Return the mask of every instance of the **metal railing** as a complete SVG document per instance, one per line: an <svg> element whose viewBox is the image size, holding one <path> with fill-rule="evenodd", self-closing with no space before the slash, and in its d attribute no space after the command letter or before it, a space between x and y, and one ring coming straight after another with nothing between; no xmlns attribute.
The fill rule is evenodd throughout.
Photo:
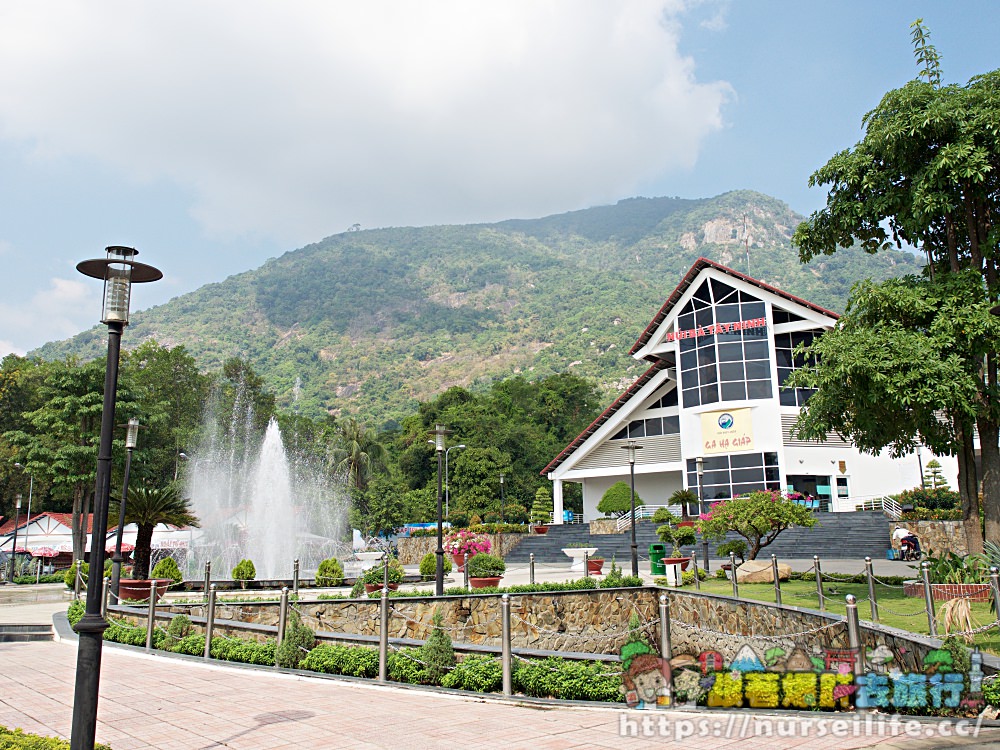
<svg viewBox="0 0 1000 750"><path fill-rule="evenodd" d="M636 521L646 518L651 518L659 509L664 508L676 518L681 518L683 514L681 505L677 504L673 505L641 505L636 507L635 512ZM623 530L631 526L631 511L626 511L618 516L616 525L619 531Z"/></svg>
<svg viewBox="0 0 1000 750"><path fill-rule="evenodd" d="M878 511L882 512L892 520L899 520L901 516L902 512L901 506L895 500L890 497L879 497L865 500L855 504L855 511Z"/></svg>

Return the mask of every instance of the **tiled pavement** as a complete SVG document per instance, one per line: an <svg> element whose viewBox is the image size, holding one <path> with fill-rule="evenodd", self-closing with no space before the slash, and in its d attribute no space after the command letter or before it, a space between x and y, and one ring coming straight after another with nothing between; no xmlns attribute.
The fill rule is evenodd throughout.
<svg viewBox="0 0 1000 750"><path fill-rule="evenodd" d="M899 728L879 736L835 737L832 726L812 725L808 735L795 737L755 736L755 722L778 718L761 714L693 711L646 712L485 699L419 689L393 688L366 682L283 674L268 668L251 669L206 664L109 645L104 648L97 739L117 750L207 750L226 747L236 750L279 750L283 748L330 748L416 750L458 747L551 750L595 748L644 748L672 744L694 749L809 748L819 750L876 746L912 750L955 746L1000 748L1000 729L983 728L978 738L937 738L917 740L905 737ZM0 644L0 725L46 735L69 736L76 650L75 641ZM708 722L706 734L671 743L669 731L661 734L660 716L673 721L672 730L696 731L699 722ZM829 715L781 714L782 719L839 718ZM917 727L924 737L937 732L938 722L928 722ZM16 608L0 608L0 622Z"/></svg>

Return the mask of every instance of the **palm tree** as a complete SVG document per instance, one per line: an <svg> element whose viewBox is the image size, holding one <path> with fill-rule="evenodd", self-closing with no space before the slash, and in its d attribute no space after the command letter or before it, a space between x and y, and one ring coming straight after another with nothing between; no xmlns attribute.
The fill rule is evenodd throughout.
<svg viewBox="0 0 1000 750"><path fill-rule="evenodd" d="M129 488L125 511L125 524L136 523L138 527L135 548L135 563L133 571L133 579L146 579L149 575L152 536L155 526L161 523L174 525L199 527L198 519L191 511L189 498L183 498L175 485L169 485L160 489L151 488L142 486ZM117 503L112 503L111 517L118 515Z"/></svg>
<svg viewBox="0 0 1000 750"><path fill-rule="evenodd" d="M385 448L378 440L377 433L352 417L340 422L337 427L337 447L335 453L335 469L347 475L349 487L364 492L374 474L385 472L387 466L387 453Z"/></svg>

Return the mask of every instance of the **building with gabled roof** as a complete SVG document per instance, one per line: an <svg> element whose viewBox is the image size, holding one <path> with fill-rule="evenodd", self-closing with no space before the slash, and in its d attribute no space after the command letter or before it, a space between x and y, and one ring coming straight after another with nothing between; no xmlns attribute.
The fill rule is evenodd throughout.
<svg viewBox="0 0 1000 750"><path fill-rule="evenodd" d="M696 261L629 351L650 367L540 472L553 482L554 519L563 520L563 483L576 481L583 487L583 521L598 518L597 504L612 483L630 480L628 443L635 445L635 491L647 505L665 505L675 490L690 489L706 503L760 489L799 492L821 510L849 511L866 502L920 485L923 472L920 453L901 459L865 454L833 432L823 442L800 440L792 429L811 390L782 388L790 374L807 363L793 351L835 325L838 314L703 257ZM954 484L958 466L953 458L938 457L948 480Z"/></svg>

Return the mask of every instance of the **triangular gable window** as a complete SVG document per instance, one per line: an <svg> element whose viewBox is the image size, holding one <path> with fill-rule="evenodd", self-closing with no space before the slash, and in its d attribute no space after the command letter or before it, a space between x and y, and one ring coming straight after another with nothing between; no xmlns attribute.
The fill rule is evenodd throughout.
<svg viewBox="0 0 1000 750"><path fill-rule="evenodd" d="M805 320L804 318L788 311L777 307L773 307L772 316L775 325L786 323L796 322Z"/></svg>

